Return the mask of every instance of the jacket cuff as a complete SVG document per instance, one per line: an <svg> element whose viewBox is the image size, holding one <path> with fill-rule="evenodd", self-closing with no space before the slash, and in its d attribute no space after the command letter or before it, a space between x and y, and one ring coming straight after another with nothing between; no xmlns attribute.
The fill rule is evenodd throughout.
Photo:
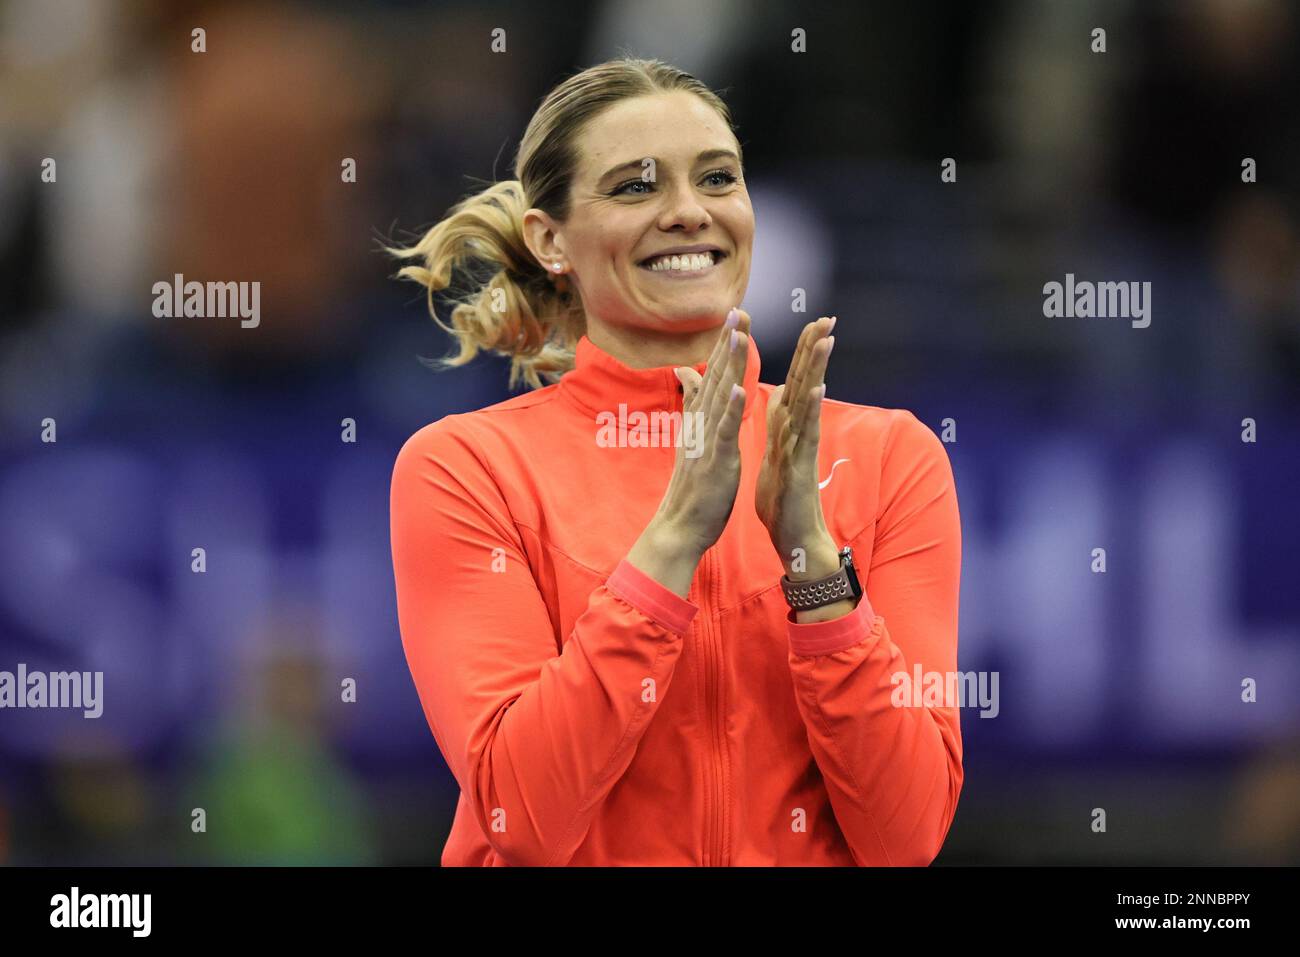
<svg viewBox="0 0 1300 957"><path fill-rule="evenodd" d="M795 613L792 609L787 616L787 629L791 650L800 657L811 657L830 654L847 649L869 637L875 630L875 613L865 593L859 599L854 610L838 618L820 622L800 623L795 620Z"/></svg>
<svg viewBox="0 0 1300 957"><path fill-rule="evenodd" d="M698 606L680 596L633 565L624 558L606 580L607 587L626 602L667 630L676 634L685 634L698 610Z"/></svg>

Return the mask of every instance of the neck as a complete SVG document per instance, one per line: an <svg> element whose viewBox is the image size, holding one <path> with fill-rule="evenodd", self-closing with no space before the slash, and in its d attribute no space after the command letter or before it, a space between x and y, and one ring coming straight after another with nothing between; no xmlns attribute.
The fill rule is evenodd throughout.
<svg viewBox="0 0 1300 957"><path fill-rule="evenodd" d="M717 339L721 318L717 326L688 332L675 332L611 325L589 318L586 333L591 343L630 368L641 369L665 366L691 366L707 361Z"/></svg>

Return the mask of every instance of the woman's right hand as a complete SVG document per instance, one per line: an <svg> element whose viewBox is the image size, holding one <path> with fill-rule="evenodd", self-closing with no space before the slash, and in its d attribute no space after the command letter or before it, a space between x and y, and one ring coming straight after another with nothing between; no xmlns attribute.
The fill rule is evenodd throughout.
<svg viewBox="0 0 1300 957"><path fill-rule="evenodd" d="M747 363L750 316L735 308L733 321L724 322L703 376L688 365L675 370L683 385L682 439L677 443L673 473L655 519L673 537L698 551L699 556L717 541L728 521L737 493L741 467L738 437L745 401L743 385Z"/></svg>

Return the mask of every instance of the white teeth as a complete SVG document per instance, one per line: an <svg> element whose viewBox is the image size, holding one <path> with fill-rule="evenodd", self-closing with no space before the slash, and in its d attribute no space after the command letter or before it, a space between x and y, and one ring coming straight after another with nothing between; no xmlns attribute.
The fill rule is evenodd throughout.
<svg viewBox="0 0 1300 957"><path fill-rule="evenodd" d="M648 267L653 271L695 271L705 269L714 265L714 259L711 251L697 254L673 255L660 257L651 261Z"/></svg>

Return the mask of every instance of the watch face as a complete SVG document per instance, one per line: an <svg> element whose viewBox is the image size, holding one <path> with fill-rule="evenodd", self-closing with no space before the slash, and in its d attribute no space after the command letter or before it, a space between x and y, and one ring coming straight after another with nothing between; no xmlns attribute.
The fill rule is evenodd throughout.
<svg viewBox="0 0 1300 957"><path fill-rule="evenodd" d="M860 582L856 573L856 569L852 561L851 554L845 555L845 572L850 584L850 589L854 597L860 597L862 593L862 588ZM846 552L851 551L846 548Z"/></svg>

